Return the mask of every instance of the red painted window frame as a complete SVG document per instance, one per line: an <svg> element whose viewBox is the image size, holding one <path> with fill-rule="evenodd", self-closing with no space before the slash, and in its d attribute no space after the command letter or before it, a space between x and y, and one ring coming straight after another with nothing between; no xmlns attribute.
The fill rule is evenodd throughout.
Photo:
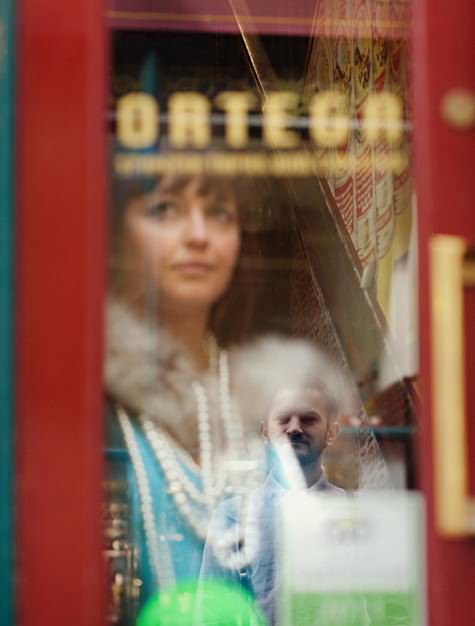
<svg viewBox="0 0 475 626"><path fill-rule="evenodd" d="M93 0L67 4L64 0L18 0L18 102L16 132L17 261L16 304L16 412L17 624L21 626L98 626L104 624L105 600L101 523L102 435L102 309L105 271L106 171L105 160L106 38L103 3ZM469 540L448 541L438 536L433 523L433 460L431 447L430 340L427 245L431 233L444 232L475 236L473 161L466 156L473 147L473 136L448 129L440 118L439 105L444 92L451 87L475 88L470 54L473 37L473 0L459 0L456 10L442 0L414 0L413 58L416 178L419 214L421 270L421 351L423 414L419 452L424 490L428 497L429 626L475 623L475 605L468 600L475 580L475 544Z"/></svg>
<svg viewBox="0 0 475 626"><path fill-rule="evenodd" d="M16 125L17 171L16 382L17 459L16 472L17 588L16 623L21 626L98 626L103 624L105 591L102 556L101 508L102 462L102 307L104 288L106 198L105 189L105 67L106 33L102 3L95 0L68 3L63 0L20 0L18 10L17 44L18 52L17 78L18 102Z"/></svg>
<svg viewBox="0 0 475 626"><path fill-rule="evenodd" d="M436 527L434 515L435 503L435 466L438 462L433 450L432 387L435 383L431 367L431 327L429 245L431 237L436 234L456 235L466 238L475 246L475 212L472 207L475 194L475 178L473 174L475 159L475 127L465 130L456 129L445 121L440 107L449 90L461 88L475 92L473 44L475 37L475 5L473 0L459 0L454 6L442 0L413 0L412 56L415 145L415 176L418 205L420 284L420 356L422 416L418 450L418 459L421 470L421 487L427 501L427 581L428 622L430 626L446 626L450 624L469 626L475 623L475 604L472 599L475 582L475 542L473 536L455 539L443 537ZM474 431L475 388L471 383L474 374L475 326L472 321L475 308L475 297L466 290L465 348L467 352L466 365L466 401L472 414L467 417L467 426L471 426L471 440L467 442L467 457L471 463L471 477L475 476Z"/></svg>

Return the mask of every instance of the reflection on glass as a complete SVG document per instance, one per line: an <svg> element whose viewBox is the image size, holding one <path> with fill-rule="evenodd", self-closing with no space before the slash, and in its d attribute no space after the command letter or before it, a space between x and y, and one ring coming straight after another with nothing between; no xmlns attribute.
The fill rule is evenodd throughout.
<svg viewBox="0 0 475 626"><path fill-rule="evenodd" d="M287 370L286 380L276 381L273 373L267 377L270 400L262 414L261 431L267 450L267 471L264 483L247 496L228 499L217 508L210 526L201 571L201 580L225 580L250 591L269 625L276 624L276 608L280 591L279 575L277 571L277 550L276 529L279 509L283 496L291 490L305 491L310 494L323 492L345 494L344 490L331 483L326 477L322 467L322 454L334 441L339 431L339 417L352 413L351 395L341 374L327 358L309 344L302 342L274 342L272 348L276 362L285 358ZM205 600L199 597L198 612L203 607L202 624L214 623L210 606L203 606Z"/></svg>
<svg viewBox="0 0 475 626"><path fill-rule="evenodd" d="M227 181L173 176L151 181L117 185L112 212L111 264L107 321L106 381L108 397L108 444L114 453L109 462L112 489L122 487L123 536L112 564L128 568L115 583L124 582L123 595L134 600L128 610L136 613L138 606L158 589L166 589L180 581L197 578L210 509L233 480L241 489L254 479L252 464L241 467L247 456L243 425L231 391L233 364L238 358L238 347L231 351L227 346L243 334L250 290L243 291L241 259L246 249L246 238L241 229L242 213L238 187ZM239 306L240 316L231 317L231 308Z"/></svg>
<svg viewBox="0 0 475 626"><path fill-rule="evenodd" d="M123 32L116 34L114 89L116 100L111 218L106 360L107 426L106 537L111 586L109 621L118 624L148 626L147 620L227 624L223 611L245 601L239 624L275 621L280 581L275 565L275 508L282 491L298 488L339 494L413 484L410 458L413 382L417 374L414 281L416 231L410 178L407 49L401 17L392 14L388 3L378 3L385 26L369 12L369 2L338 3L319 2L317 14L318 37L272 37L163 33L158 36ZM180 48L192 45L195 54L183 63ZM216 588L226 600L212 611Z"/></svg>

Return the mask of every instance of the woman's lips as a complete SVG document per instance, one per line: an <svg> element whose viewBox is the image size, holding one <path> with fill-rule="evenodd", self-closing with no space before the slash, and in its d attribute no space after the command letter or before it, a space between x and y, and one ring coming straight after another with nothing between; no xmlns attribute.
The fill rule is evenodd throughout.
<svg viewBox="0 0 475 626"><path fill-rule="evenodd" d="M209 263L203 262L184 262L182 263L178 263L173 265L173 269L178 272L182 274L189 275L200 275L208 273L213 270L213 265Z"/></svg>

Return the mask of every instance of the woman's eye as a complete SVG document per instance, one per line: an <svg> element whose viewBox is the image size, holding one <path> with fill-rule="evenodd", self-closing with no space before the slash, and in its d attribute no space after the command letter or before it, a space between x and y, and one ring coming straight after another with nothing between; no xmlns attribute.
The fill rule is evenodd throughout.
<svg viewBox="0 0 475 626"><path fill-rule="evenodd" d="M163 219L177 215L177 209L176 205L172 202L168 201L161 201L149 207L146 212L148 216Z"/></svg>
<svg viewBox="0 0 475 626"><path fill-rule="evenodd" d="M236 212L233 208L219 205L217 205L209 208L207 211L208 216L219 221L227 223L235 222L237 218Z"/></svg>

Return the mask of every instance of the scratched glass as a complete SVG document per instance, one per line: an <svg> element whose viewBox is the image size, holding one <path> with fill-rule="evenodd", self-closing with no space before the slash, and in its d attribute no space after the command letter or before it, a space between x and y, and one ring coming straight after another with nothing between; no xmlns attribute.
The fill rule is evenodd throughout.
<svg viewBox="0 0 475 626"><path fill-rule="evenodd" d="M292 489L341 495L381 489L409 490L415 486L411 458L415 389L418 374L416 310L416 224L410 162L411 132L408 19L404 2L379 3L375 12L365 0L359 3L320 1L317 14L283 3L279 10L288 12L285 31L280 18L240 6L221 22L193 18L194 12L147 13L147 29L129 28L128 18L116 18L112 40L110 90L110 224L105 365L106 414L105 553L108 564L108 623L125 626L159 624L273 624L291 614L294 625L318 613L337 625L365 619L406 619L408 595L359 598L349 589L342 596L313 600L298 594L289 614L282 600L294 583L288 569L279 571L278 563L288 563L289 544L281 527L279 508ZM342 523L340 535L358 542L363 537Z"/></svg>

